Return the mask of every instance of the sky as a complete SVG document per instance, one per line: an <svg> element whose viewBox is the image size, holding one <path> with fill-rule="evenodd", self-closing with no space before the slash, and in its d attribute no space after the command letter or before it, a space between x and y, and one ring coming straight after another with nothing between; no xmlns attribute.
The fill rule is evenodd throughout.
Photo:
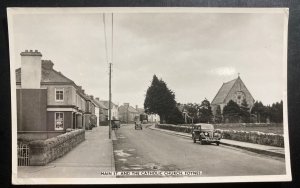
<svg viewBox="0 0 300 188"><path fill-rule="evenodd" d="M18 14L13 16L13 32L14 50L16 68L20 67L20 52L31 49L40 51L44 59L53 61L55 70L59 71L85 89L86 93L104 100L108 100L109 62L113 61L112 72L112 98L114 103L121 105L127 101L133 106L143 107L145 96L154 74L165 81L170 89L175 92L176 101L182 103L199 103L206 98L211 102L223 83L237 78L238 73L255 100L261 101L265 104L270 104L283 100L283 91L285 83L282 75L287 71L283 69L283 34L284 22L281 14L262 13L258 14L250 13L131 13L114 13L113 47L112 49L111 13L105 16L108 51L108 61L106 60L103 14L67 13L69 14ZM110 54L113 48L113 58Z"/></svg>

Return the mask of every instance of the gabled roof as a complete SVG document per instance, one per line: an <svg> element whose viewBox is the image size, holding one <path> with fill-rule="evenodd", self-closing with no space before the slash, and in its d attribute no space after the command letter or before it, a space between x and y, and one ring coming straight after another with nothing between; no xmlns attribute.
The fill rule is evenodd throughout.
<svg viewBox="0 0 300 188"><path fill-rule="evenodd" d="M220 88L217 94L213 100L211 104L218 104L223 103L230 91L238 79L240 79L239 77L235 79L225 83L224 82L221 88Z"/></svg>
<svg viewBox="0 0 300 188"><path fill-rule="evenodd" d="M42 69L41 82L42 84L53 83L63 83L76 85L73 81L65 76L61 73L57 71L52 68L51 63L53 66L53 63L51 61L47 60L42 60ZM19 69L16 69L16 81L17 83L21 83L21 68L17 68Z"/></svg>
<svg viewBox="0 0 300 188"><path fill-rule="evenodd" d="M103 104L99 101L95 99L93 101L99 106L97 107L107 110L109 109Z"/></svg>
<svg viewBox="0 0 300 188"><path fill-rule="evenodd" d="M108 110L109 108L109 101L103 100L101 100L100 103L106 107ZM111 107L116 106L118 106L112 102L111 103Z"/></svg>
<svg viewBox="0 0 300 188"><path fill-rule="evenodd" d="M138 113L143 114L141 113L145 113L145 110L142 108L138 108L136 109Z"/></svg>
<svg viewBox="0 0 300 188"><path fill-rule="evenodd" d="M129 113L130 112L135 113L139 113L134 107L130 106L128 108ZM119 110L122 111L127 111L127 107L126 107L123 105L119 107Z"/></svg>

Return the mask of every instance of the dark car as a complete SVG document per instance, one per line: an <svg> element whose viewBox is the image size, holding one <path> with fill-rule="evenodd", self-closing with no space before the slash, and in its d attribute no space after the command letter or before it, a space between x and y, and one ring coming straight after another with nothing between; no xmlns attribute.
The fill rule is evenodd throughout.
<svg viewBox="0 0 300 188"><path fill-rule="evenodd" d="M120 120L112 120L111 122L112 126L112 129L116 129L120 128Z"/></svg>
<svg viewBox="0 0 300 188"><path fill-rule="evenodd" d="M136 121L135 124L135 129L139 129L142 130L142 123L140 121Z"/></svg>
<svg viewBox="0 0 300 188"><path fill-rule="evenodd" d="M216 132L213 125L211 124L196 124L193 126L192 133L192 138L195 144L197 140L198 140L202 146L205 143L216 143L216 144L218 147L222 136L221 134Z"/></svg>

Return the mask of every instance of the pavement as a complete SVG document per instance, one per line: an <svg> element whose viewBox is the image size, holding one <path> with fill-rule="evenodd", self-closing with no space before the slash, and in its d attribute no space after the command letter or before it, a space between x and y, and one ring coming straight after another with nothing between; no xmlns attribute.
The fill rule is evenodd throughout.
<svg viewBox="0 0 300 188"><path fill-rule="evenodd" d="M108 138L108 126L99 126L101 127L96 127L91 130L85 132L85 140L68 153L62 157L50 163L45 166L34 166L18 167L18 178L84 178L115 177L114 175L108 176L101 176L101 172L115 172L115 165L113 153L112 140ZM113 130L112 138L115 138L114 132Z"/></svg>
<svg viewBox="0 0 300 188"><path fill-rule="evenodd" d="M242 149L250 151L261 154L265 154L267 155L274 156L278 157L285 158L285 153L284 148L271 146L257 144L244 142L236 141L235 140L221 139L220 145L221 144ZM156 128L155 127L154 125L147 127L150 129L163 132L169 134L177 135L180 136L191 139L192 138L191 134L187 133L177 132L169 130Z"/></svg>

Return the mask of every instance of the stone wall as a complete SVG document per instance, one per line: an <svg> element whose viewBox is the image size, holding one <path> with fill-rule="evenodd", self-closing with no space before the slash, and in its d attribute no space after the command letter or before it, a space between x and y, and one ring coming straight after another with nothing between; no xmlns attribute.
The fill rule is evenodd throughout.
<svg viewBox="0 0 300 188"><path fill-rule="evenodd" d="M30 165L33 166L40 166L45 165L50 162L60 157L61 157L71 150L80 143L85 140L85 131L80 129L76 130L74 130L46 140L37 140L29 142L28 145L30 149Z"/></svg>
<svg viewBox="0 0 300 188"><path fill-rule="evenodd" d="M215 129L215 131L222 134L222 138L227 139L233 140L258 144L265 145L280 147L284 147L284 139L283 135L276 134L272 133L265 133L257 131L245 131L225 130ZM159 124L155 125L156 128L165 129L173 131L188 133L191 133L192 129L192 125L184 124L186 125L182 125L162 124Z"/></svg>

